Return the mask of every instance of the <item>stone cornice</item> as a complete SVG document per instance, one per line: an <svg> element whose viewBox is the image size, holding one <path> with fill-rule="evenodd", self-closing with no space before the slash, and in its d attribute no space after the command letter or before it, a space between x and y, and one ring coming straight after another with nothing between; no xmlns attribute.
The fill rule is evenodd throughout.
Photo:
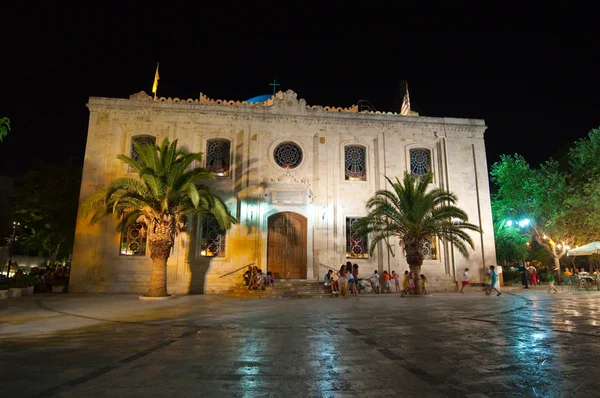
<svg viewBox="0 0 600 398"><path fill-rule="evenodd" d="M398 128L426 130L433 132L436 136L482 138L486 127L483 120L475 119L444 118L416 116L403 116L391 113L357 112L350 108L323 108L319 106L307 106L303 99L298 100L296 94L289 89L286 93L281 93L262 104L247 106L229 101L217 101L204 99L179 101L153 101L144 93L135 94L129 99L90 97L87 105L90 112L105 112L109 113L166 116L182 116L202 118L209 117L237 120L258 121L266 123L283 123L290 122L311 125L335 125L367 127L393 131Z"/></svg>

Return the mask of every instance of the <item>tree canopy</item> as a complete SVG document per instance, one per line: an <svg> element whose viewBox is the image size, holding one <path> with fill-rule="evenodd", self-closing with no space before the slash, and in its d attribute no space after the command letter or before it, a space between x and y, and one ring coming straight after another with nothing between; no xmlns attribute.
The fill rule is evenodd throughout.
<svg viewBox="0 0 600 398"><path fill-rule="evenodd" d="M490 171L491 181L497 188L497 193L491 197L498 258L511 261L523 253L525 241L533 239L553 258L555 266L559 266L559 261L566 253L569 247L585 244L600 238L600 181L600 129L594 129L584 138L576 141L569 151L569 164L564 167L551 158L533 169L520 154L502 156L500 161L493 164ZM530 225L518 227L514 224L510 226L509 220L515 221L526 219L532 220Z"/></svg>
<svg viewBox="0 0 600 398"><path fill-rule="evenodd" d="M14 188L13 201L13 210L15 218L22 224L20 246L31 254L48 256L51 261L68 257L72 251L79 196L81 176L81 166L69 160L61 164L43 161L35 161L28 172L16 178Z"/></svg>
<svg viewBox="0 0 600 398"><path fill-rule="evenodd" d="M87 198L83 205L84 215L92 214L90 222L96 223L106 216L116 214L120 222L120 228L124 228L133 223L143 223L147 231L152 269L148 292L148 296L155 297L167 296L167 282L166 275L167 261L170 256L176 234L188 215L213 216L223 229L231 228L235 221L222 199L200 182L214 179L214 175L202 167L193 167L194 162L202 160L202 153L190 153L182 147L177 148L178 140L171 142L166 138L161 145L133 143L139 156L135 158L124 155L118 155L119 159L133 168L138 174L138 178L123 177L114 180L105 188L98 190Z"/></svg>
<svg viewBox="0 0 600 398"><path fill-rule="evenodd" d="M416 178L406 171L402 181L397 178L393 181L386 177L392 188L388 190L379 190L367 202L368 215L360 219L354 226L356 233L360 235L371 234L370 252L373 253L378 243L392 237L399 239L405 251L410 270L420 276L423 259L423 247L426 240L436 237L452 244L465 257L469 257L469 250L474 246L469 231L480 232L479 226L468 223L468 216L463 210L456 206L457 200L456 195L448 191L432 186L433 176L429 174ZM416 288L420 294L420 282L417 277Z"/></svg>
<svg viewBox="0 0 600 398"><path fill-rule="evenodd" d="M10 130L10 121L8 117L4 117L0 118L0 142L2 142L4 138L8 135L8 133Z"/></svg>

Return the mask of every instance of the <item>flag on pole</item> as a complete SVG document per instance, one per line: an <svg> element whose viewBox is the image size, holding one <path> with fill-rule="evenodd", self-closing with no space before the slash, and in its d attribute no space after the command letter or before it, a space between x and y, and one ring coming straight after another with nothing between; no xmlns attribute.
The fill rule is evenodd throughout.
<svg viewBox="0 0 600 398"><path fill-rule="evenodd" d="M406 93L405 91L405 96L404 96L400 112L401 115L409 115L410 111L410 101L408 88L408 84L406 83L405 82Z"/></svg>
<svg viewBox="0 0 600 398"><path fill-rule="evenodd" d="M159 77L159 63L157 63L157 67L156 69L154 81L152 89L152 93L156 95L158 85Z"/></svg>

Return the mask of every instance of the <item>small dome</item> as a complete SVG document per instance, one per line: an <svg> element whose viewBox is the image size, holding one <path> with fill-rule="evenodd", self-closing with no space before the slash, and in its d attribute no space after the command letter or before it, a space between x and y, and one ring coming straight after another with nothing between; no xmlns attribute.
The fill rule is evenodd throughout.
<svg viewBox="0 0 600 398"><path fill-rule="evenodd" d="M253 103L260 103L266 101L272 97L273 97L273 94L264 94L266 95L262 95L251 98L245 101L250 104Z"/></svg>

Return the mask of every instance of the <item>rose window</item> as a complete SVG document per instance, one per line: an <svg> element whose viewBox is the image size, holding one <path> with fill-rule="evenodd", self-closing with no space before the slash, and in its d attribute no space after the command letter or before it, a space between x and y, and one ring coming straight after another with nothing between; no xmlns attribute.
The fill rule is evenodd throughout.
<svg viewBox="0 0 600 398"><path fill-rule="evenodd" d="M294 169L298 167L302 162L303 158L303 154L301 148L297 144L290 142L280 143L275 149L274 152L274 159L277 164L281 167L285 169Z"/></svg>

